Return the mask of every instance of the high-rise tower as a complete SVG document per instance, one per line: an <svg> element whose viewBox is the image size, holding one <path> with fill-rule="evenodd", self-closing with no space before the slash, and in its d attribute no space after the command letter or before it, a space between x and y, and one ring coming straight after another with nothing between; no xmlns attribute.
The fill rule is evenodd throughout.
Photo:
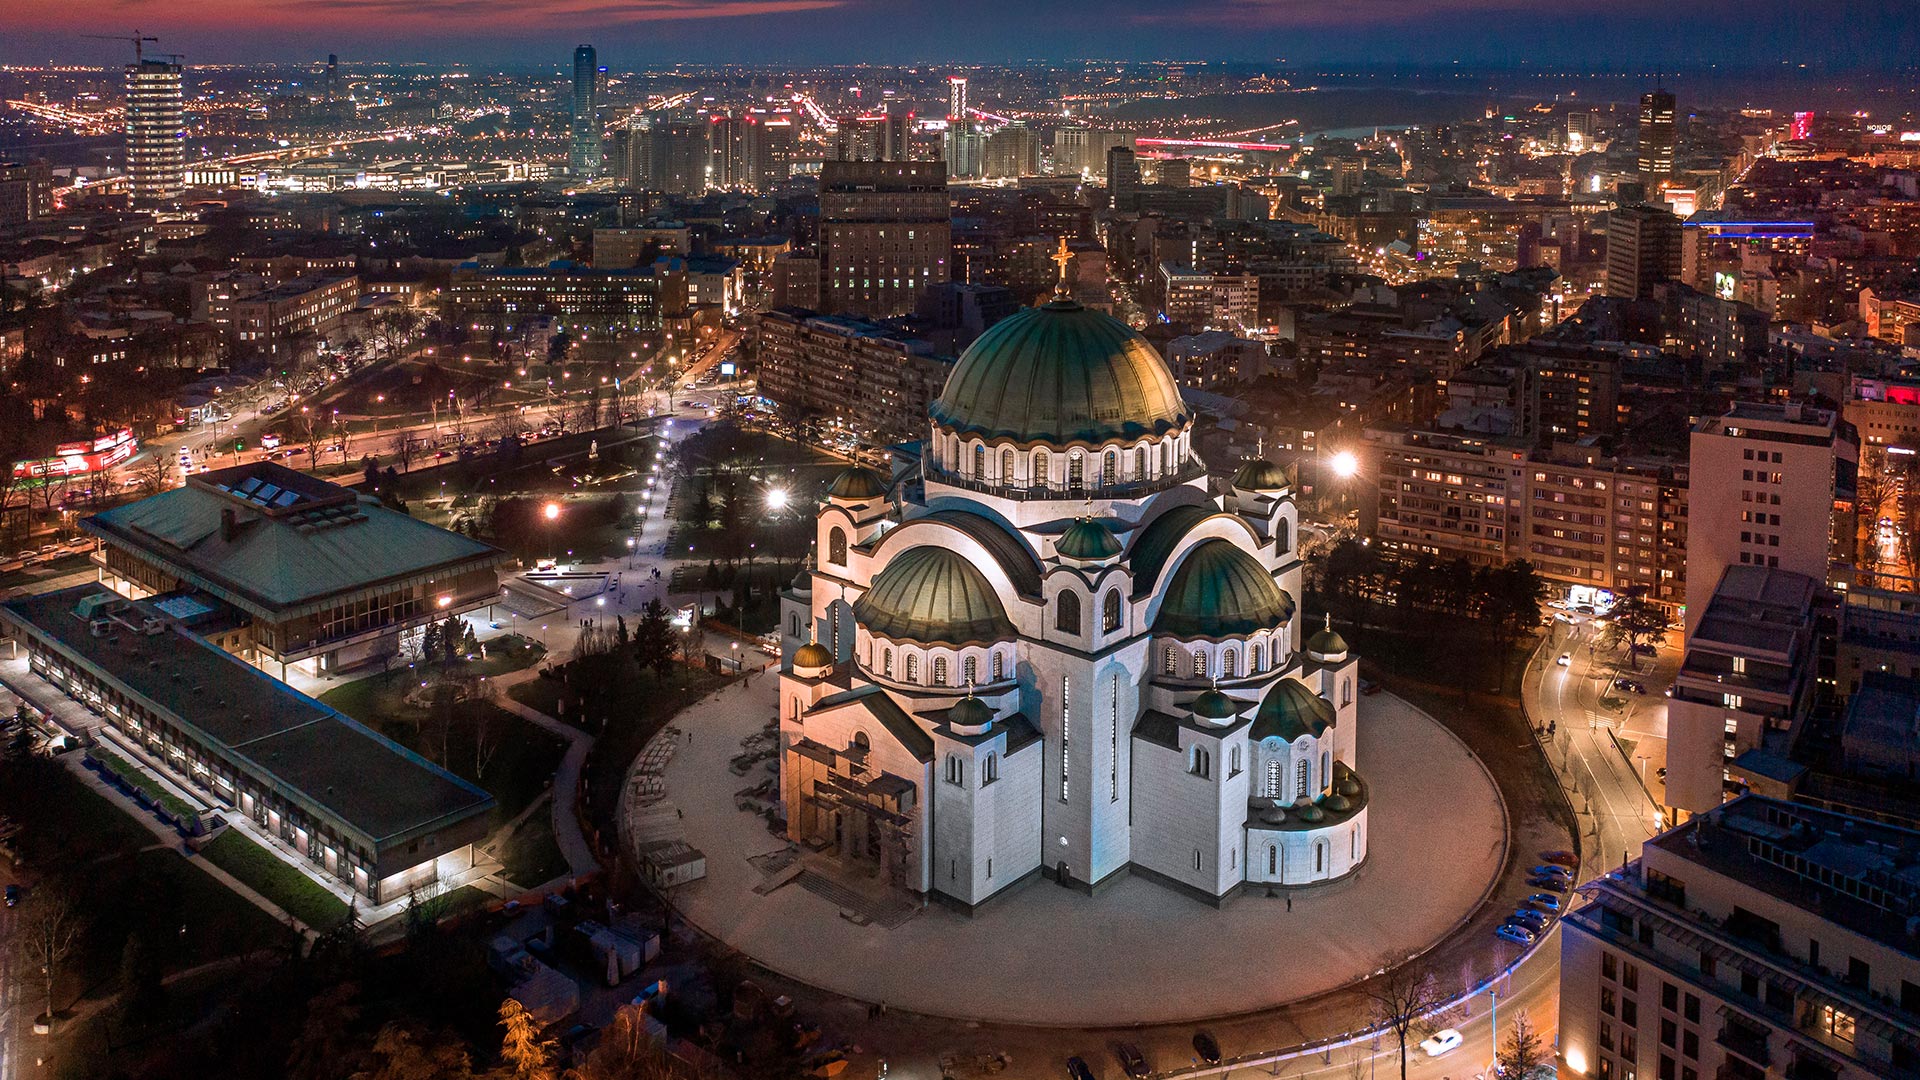
<svg viewBox="0 0 1920 1080"><path fill-rule="evenodd" d="M1674 95L1662 89L1657 89L1642 96L1640 103L1638 170L1651 193L1673 176L1675 164L1676 128L1675 112L1676 104Z"/></svg>
<svg viewBox="0 0 1920 1080"><path fill-rule="evenodd" d="M153 206L179 197L183 193L185 166L182 66L176 58L141 58L126 68L126 160L132 204L137 207Z"/></svg>
<svg viewBox="0 0 1920 1080"><path fill-rule="evenodd" d="M569 169L574 176L592 178L601 174L603 160L602 137L597 116L597 92L598 72L596 50L590 45L580 45L575 49L570 116L570 137Z"/></svg>
<svg viewBox="0 0 1920 1080"><path fill-rule="evenodd" d="M947 118L950 123L966 120L968 104L968 79L963 76L953 76L948 78L948 101Z"/></svg>

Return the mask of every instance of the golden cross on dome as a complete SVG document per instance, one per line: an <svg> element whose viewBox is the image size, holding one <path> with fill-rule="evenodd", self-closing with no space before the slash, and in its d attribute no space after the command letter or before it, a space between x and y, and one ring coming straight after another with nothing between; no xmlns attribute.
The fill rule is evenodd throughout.
<svg viewBox="0 0 1920 1080"><path fill-rule="evenodd" d="M1059 239L1058 247L1051 259L1059 266L1059 277L1057 282L1055 295L1056 299L1064 299L1069 298L1068 269L1072 256L1069 250L1067 237L1063 234Z"/></svg>

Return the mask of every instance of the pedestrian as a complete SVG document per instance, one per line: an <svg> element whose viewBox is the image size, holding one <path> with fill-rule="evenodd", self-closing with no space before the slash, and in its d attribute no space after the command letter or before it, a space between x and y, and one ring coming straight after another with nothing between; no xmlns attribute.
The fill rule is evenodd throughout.
<svg viewBox="0 0 1920 1080"><path fill-rule="evenodd" d="M1286 910L1291 913L1292 907L1292 898L1290 892L1286 894Z"/></svg>

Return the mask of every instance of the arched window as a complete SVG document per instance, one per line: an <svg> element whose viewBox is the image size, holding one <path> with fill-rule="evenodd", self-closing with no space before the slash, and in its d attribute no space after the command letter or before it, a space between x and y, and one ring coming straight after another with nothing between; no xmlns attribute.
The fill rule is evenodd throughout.
<svg viewBox="0 0 1920 1080"><path fill-rule="evenodd" d="M1308 798L1311 763L1307 760L1303 759L1297 763L1296 772L1296 789L1295 800Z"/></svg>
<svg viewBox="0 0 1920 1080"><path fill-rule="evenodd" d="M949 754L945 760L945 781L950 784L959 785L963 783L963 765L959 754Z"/></svg>
<svg viewBox="0 0 1920 1080"><path fill-rule="evenodd" d="M1229 778L1239 775L1242 770L1242 751L1239 745L1230 746L1229 764Z"/></svg>
<svg viewBox="0 0 1920 1080"><path fill-rule="evenodd" d="M1005 678L1005 661L1004 654L995 651L992 657L992 678L996 683Z"/></svg>
<svg viewBox="0 0 1920 1080"><path fill-rule="evenodd" d="M1031 486L1040 487L1050 486L1050 467L1049 456L1045 450L1035 451L1033 459L1033 475L1031 479Z"/></svg>
<svg viewBox="0 0 1920 1080"><path fill-rule="evenodd" d="M1178 651L1174 646L1168 645L1163 652L1163 674L1170 677L1178 674Z"/></svg>
<svg viewBox="0 0 1920 1080"><path fill-rule="evenodd" d="M1266 762L1266 773L1263 793L1266 797L1278 799L1283 797L1284 769L1283 762L1276 756L1269 756Z"/></svg>
<svg viewBox="0 0 1920 1080"><path fill-rule="evenodd" d="M893 674L893 651L890 647L884 649L882 653L882 675L891 678Z"/></svg>
<svg viewBox="0 0 1920 1080"><path fill-rule="evenodd" d="M1274 876L1278 874L1278 850L1277 845L1269 844L1267 854L1267 871L1270 876Z"/></svg>
<svg viewBox="0 0 1920 1080"><path fill-rule="evenodd" d="M1202 869L1202 854L1199 848L1195 848L1193 854L1193 869L1197 871Z"/></svg>
<svg viewBox="0 0 1920 1080"><path fill-rule="evenodd" d="M1325 789L1329 786L1331 777L1330 768L1330 753L1323 751L1321 759L1320 788Z"/></svg>
<svg viewBox="0 0 1920 1080"><path fill-rule="evenodd" d="M916 683L918 676L918 654L908 652L905 658L905 680L910 684Z"/></svg>
<svg viewBox="0 0 1920 1080"><path fill-rule="evenodd" d="M1015 463L1015 457L1014 452L1011 448L1002 450L1000 457L1000 482L1010 485L1014 481Z"/></svg>
<svg viewBox="0 0 1920 1080"><path fill-rule="evenodd" d="M1122 602L1118 589L1110 589L1103 598L1103 615L1102 619L1103 631L1110 633L1118 630L1121 626L1122 612Z"/></svg>
<svg viewBox="0 0 1920 1080"><path fill-rule="evenodd" d="M1056 630L1065 633L1080 633L1080 602L1077 594L1067 590L1059 595L1056 606Z"/></svg>
<svg viewBox="0 0 1920 1080"><path fill-rule="evenodd" d="M1146 447L1142 446L1136 447L1134 457L1135 480L1142 481L1148 479L1148 455Z"/></svg>
<svg viewBox="0 0 1920 1080"><path fill-rule="evenodd" d="M1264 647L1257 643L1252 645L1250 653L1251 661L1250 673L1256 675L1264 671Z"/></svg>
<svg viewBox="0 0 1920 1080"><path fill-rule="evenodd" d="M1110 449L1104 453L1101 482L1103 486L1112 486L1118 482L1118 456L1117 451Z"/></svg>
<svg viewBox="0 0 1920 1080"><path fill-rule="evenodd" d="M834 527L829 534L829 548L828 559L829 563L839 566L845 566L847 562L847 537L845 531L838 527Z"/></svg>
<svg viewBox="0 0 1920 1080"><path fill-rule="evenodd" d="M1325 841L1316 841L1315 846L1315 873L1321 873L1325 871L1327 845Z"/></svg>
<svg viewBox="0 0 1920 1080"><path fill-rule="evenodd" d="M1085 482L1084 469L1084 455L1076 450L1069 454L1068 483L1069 488L1082 488Z"/></svg>
<svg viewBox="0 0 1920 1080"><path fill-rule="evenodd" d="M938 656L933 659L932 666L932 685L942 687L947 686L949 670L948 658L944 656Z"/></svg>
<svg viewBox="0 0 1920 1080"><path fill-rule="evenodd" d="M1197 679L1203 679L1207 677L1207 657L1205 651L1195 648L1192 652L1193 670L1193 677Z"/></svg>
<svg viewBox="0 0 1920 1080"><path fill-rule="evenodd" d="M1222 677L1231 679L1237 676L1237 662L1238 658L1236 649L1228 648L1223 652L1221 673Z"/></svg>
<svg viewBox="0 0 1920 1080"><path fill-rule="evenodd" d="M978 682L978 660L976 656L969 655L963 659L963 682L970 686Z"/></svg>
<svg viewBox="0 0 1920 1080"><path fill-rule="evenodd" d="M1342 679L1341 703L1344 706L1352 703L1352 688L1351 677Z"/></svg>
<svg viewBox="0 0 1920 1080"><path fill-rule="evenodd" d="M983 761L982 780L982 786L994 783L998 780L997 753L989 752Z"/></svg>
<svg viewBox="0 0 1920 1080"><path fill-rule="evenodd" d="M986 450L984 445L975 445L973 456L973 479L982 481L986 480Z"/></svg>
<svg viewBox="0 0 1920 1080"><path fill-rule="evenodd" d="M871 744L870 739L864 731L857 731L854 736L852 742L852 746L864 753L871 749Z"/></svg>
<svg viewBox="0 0 1920 1080"><path fill-rule="evenodd" d="M1275 526L1275 537L1277 554L1286 554L1290 552L1290 523L1283 517Z"/></svg>

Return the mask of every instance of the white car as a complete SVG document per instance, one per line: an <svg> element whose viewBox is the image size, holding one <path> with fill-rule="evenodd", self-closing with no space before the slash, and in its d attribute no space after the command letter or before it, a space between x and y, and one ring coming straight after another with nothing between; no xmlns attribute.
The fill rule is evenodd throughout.
<svg viewBox="0 0 1920 1080"><path fill-rule="evenodd" d="M1571 658L1571 653L1561 653L1555 662L1559 666L1566 667L1570 666Z"/></svg>
<svg viewBox="0 0 1920 1080"><path fill-rule="evenodd" d="M1431 1058L1438 1058L1458 1048L1463 1043L1463 1036L1456 1029L1443 1029L1420 1043L1421 1049Z"/></svg>

